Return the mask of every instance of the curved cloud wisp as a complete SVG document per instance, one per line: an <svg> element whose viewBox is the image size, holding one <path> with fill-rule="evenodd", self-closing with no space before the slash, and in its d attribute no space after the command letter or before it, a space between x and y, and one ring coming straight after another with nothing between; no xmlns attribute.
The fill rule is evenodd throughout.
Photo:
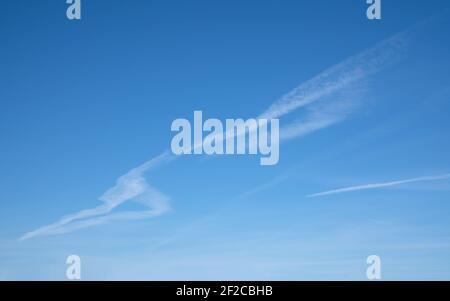
<svg viewBox="0 0 450 301"><path fill-rule="evenodd" d="M158 216L166 212L170 209L169 202L169 198L148 184L144 177L145 172L152 169L161 164L169 161L174 157L170 154L166 152L158 156L131 170L127 173L116 180L116 184L102 195L99 199L103 204L90 209L86 209L64 217L52 224L44 226L23 235L19 240L25 240L37 236L61 234L87 227L102 224L116 220L133 220L154 217ZM134 201L139 203L148 208L147 210L112 213L113 209L128 201Z"/></svg>

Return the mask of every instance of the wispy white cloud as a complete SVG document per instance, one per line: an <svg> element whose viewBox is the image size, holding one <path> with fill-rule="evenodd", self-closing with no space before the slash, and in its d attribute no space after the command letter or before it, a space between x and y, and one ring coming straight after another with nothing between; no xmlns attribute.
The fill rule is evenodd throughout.
<svg viewBox="0 0 450 301"><path fill-rule="evenodd" d="M164 213L170 209L169 202L169 198L148 184L144 177L144 173L163 163L172 160L173 156L167 152L158 156L131 170L124 175L118 178L115 185L104 193L99 199L103 203L95 208L86 209L64 217L52 224L44 226L23 235L19 240L25 240L37 236L61 234L71 232L75 230L105 223L117 220L134 220L155 217ZM148 208L145 210L114 213L112 211L119 206L128 201L134 201L139 203Z"/></svg>
<svg viewBox="0 0 450 301"><path fill-rule="evenodd" d="M353 113L360 103L362 97L362 93L353 93L354 91L350 93L340 93L343 95L332 101L322 101L318 104L310 105L306 108L307 113L305 117L298 119L283 127L280 131L280 140L283 141L301 137L319 130L324 129L344 121L349 115Z"/></svg>
<svg viewBox="0 0 450 301"><path fill-rule="evenodd" d="M355 90L355 86L361 84L367 77L399 59L403 55L410 31L404 31L328 69L297 87L272 104L268 109L256 118L261 119L280 118L300 108L306 107L306 117L295 121L282 128L280 133L281 139L286 140L303 136L328 127L344 120L354 110L356 98L351 92ZM90 209L86 209L64 217L54 223L24 234L20 239L25 240L37 236L58 234L71 232L78 229L106 223L115 220L125 220L146 218L160 215L169 210L168 197L149 185L146 181L143 174L157 165L167 162L175 157L168 153L164 153L159 156L130 171L121 177L117 179L116 185L107 191L99 199L103 204ZM128 201L137 201L150 209L145 211L112 213L115 208ZM226 132L222 139L232 139L246 133L237 133ZM193 149L202 146L194 144Z"/></svg>
<svg viewBox="0 0 450 301"><path fill-rule="evenodd" d="M396 186L406 184L417 182L432 181L450 179L450 174L442 174L444 175L428 176L420 177L402 180L393 181L387 182L375 183L362 185L345 187L312 194L311 194L306 197L316 197L330 195L356 191L372 189L378 189Z"/></svg>
<svg viewBox="0 0 450 301"><path fill-rule="evenodd" d="M311 79L305 82L283 96L269 107L259 118L279 118L300 108L309 105L335 93L343 90L377 72L402 58L405 53L406 47L410 39L411 30L407 30L400 33L380 42L374 46L335 65L327 69Z"/></svg>
<svg viewBox="0 0 450 301"><path fill-rule="evenodd" d="M404 31L385 40L325 70L316 76L300 85L278 99L256 118L265 119L281 118L304 107L307 115L301 119L297 119L280 129L280 140L287 140L303 136L331 126L343 121L354 111L357 103L361 100L366 88L362 89L369 77L404 57L413 29ZM233 129L226 132L222 139L228 140L247 133L236 133ZM256 131L258 127L250 128L249 132ZM195 145L193 149L203 147L200 145Z"/></svg>
<svg viewBox="0 0 450 301"><path fill-rule="evenodd" d="M281 118L304 107L307 115L281 128L280 139L285 140L301 137L344 121L355 109L367 90L367 81L370 76L399 61L404 57L412 34L416 27L402 32L382 41L358 54L351 57L325 70L316 76L300 85L288 93L284 95L270 106L257 118Z"/></svg>

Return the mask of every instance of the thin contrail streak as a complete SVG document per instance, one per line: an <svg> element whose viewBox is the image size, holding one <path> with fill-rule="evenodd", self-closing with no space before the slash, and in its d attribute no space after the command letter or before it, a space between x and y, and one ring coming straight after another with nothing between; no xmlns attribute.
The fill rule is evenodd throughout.
<svg viewBox="0 0 450 301"><path fill-rule="evenodd" d="M432 181L450 179L450 174L442 174L444 175L428 176L420 177L403 180L369 184L354 186L347 187L336 189L326 191L312 194L311 194L306 197L316 197L337 194L351 192L363 190L385 188L405 184L417 182Z"/></svg>

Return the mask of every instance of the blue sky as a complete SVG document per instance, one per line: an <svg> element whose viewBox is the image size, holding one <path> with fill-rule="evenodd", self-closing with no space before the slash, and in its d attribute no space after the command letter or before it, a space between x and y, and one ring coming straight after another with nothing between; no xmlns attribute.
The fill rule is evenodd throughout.
<svg viewBox="0 0 450 301"><path fill-rule="evenodd" d="M0 279L65 279L66 256L77 253L82 259L82 279L205 280L227 279L294 280L365 280L367 256L374 254L381 256L383 279L450 279L450 180L444 176L450 174L450 28L447 1L383 1L381 21L367 21L365 1L202 1L83 1L81 21L67 21L65 1L9 1L4 1L0 14L0 184ZM194 110L202 110L206 118L252 118L286 104L286 94L294 90L293 99L319 93L312 104L297 106L280 118L281 134L293 134L280 145L280 162L274 166L260 166L256 156L230 156L222 157L184 156L145 171L142 176L151 188L167 198L170 209L152 218L116 220L57 235L40 235L19 242L24 234L59 221L62 217L101 205L100 197L124 174L170 149L172 121L177 118L192 118ZM309 195L341 188L411 179L418 180L314 197ZM143 205L128 201L113 209L115 213L145 210ZM339 85L339 79L348 79L351 83Z"/></svg>

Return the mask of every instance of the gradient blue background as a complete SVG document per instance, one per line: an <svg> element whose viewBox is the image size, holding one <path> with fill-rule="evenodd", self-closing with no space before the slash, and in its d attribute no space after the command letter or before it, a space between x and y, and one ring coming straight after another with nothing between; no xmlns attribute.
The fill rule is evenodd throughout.
<svg viewBox="0 0 450 301"><path fill-rule="evenodd" d="M172 211L155 219L117 222L62 235L39 237L21 242L17 239L26 232L58 220L61 216L98 205L98 198L121 175L170 147L170 123L177 118L192 118L193 110L203 110L205 117L226 118L247 118L256 116L285 93L329 67L409 27L450 8L449 1L383 1L381 22L366 19L366 0L350 1L249 0L205 1L151 1L83 0L82 21L68 21L65 14L67 6L63 0L41 1L8 0L0 4L0 279L65 279L67 255L78 254L82 260L82 279L208 280L213 279L257 279L280 280L325 279L366 279L366 257L375 253L382 258L382 279L450 279L450 180L411 184L389 189L365 191L311 199L304 196L332 188L450 172L450 27L448 21L418 36L405 61L372 77L369 100L345 122L281 145L279 165L261 168L258 157L229 157L223 158L187 157L148 174L148 181L171 198Z"/></svg>

